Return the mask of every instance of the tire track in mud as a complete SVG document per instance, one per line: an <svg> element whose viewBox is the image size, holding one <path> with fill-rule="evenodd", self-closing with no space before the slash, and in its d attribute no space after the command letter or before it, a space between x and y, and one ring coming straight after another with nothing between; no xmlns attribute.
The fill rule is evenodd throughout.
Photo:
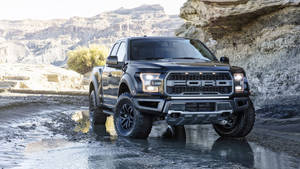
<svg viewBox="0 0 300 169"><path fill-rule="evenodd" d="M25 105L17 105L16 107L2 108L0 111L0 162L0 168L9 168L17 165L21 161L25 159L23 153L26 149L26 145L32 142L42 139L51 139L54 137L59 137L63 138L63 135L58 135L54 132L51 131L47 125L49 122L53 122L53 127L57 125L52 121L53 117L59 117L63 115L61 112L66 111L70 109L76 109L76 106L64 105L56 105L37 103L30 103Z"/></svg>

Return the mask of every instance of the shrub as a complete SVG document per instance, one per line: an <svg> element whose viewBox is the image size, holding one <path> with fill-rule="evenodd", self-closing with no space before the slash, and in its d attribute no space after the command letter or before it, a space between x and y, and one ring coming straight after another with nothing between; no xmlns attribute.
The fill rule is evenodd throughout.
<svg viewBox="0 0 300 169"><path fill-rule="evenodd" d="M107 48L103 46L94 45L90 45L87 49L87 47L79 47L74 50L68 52L68 59L67 64L69 68L79 73L83 74L88 72L91 71L94 66L101 66L105 64L105 61L108 54L108 48Z"/></svg>

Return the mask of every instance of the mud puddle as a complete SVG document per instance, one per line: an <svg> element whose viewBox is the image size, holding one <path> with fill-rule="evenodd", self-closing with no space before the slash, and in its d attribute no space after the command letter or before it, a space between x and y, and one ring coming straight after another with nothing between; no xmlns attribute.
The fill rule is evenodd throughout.
<svg viewBox="0 0 300 169"><path fill-rule="evenodd" d="M148 140L137 140L122 138L118 138L114 129L112 117L108 117L105 125L95 127L91 133L88 117L88 112L86 107L48 105L36 105L33 106L0 111L1 130L0 135L1 139L0 143L0 168L78 168L170 168L246 168L277 169L281 168L290 169L300 169L300 160L284 153L276 152L243 139L224 139L217 136L210 125L198 126L177 127L173 133L164 122L156 122Z"/></svg>

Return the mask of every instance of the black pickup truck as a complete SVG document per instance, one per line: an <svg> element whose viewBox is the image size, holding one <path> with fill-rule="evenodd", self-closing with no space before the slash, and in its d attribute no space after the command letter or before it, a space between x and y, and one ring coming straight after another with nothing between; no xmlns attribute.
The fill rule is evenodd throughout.
<svg viewBox="0 0 300 169"><path fill-rule="evenodd" d="M212 124L215 130L220 136L229 137L244 137L251 131L255 120L255 111L252 103L249 97L250 93L246 75L243 69L239 67L229 65L229 59L226 57L221 57L219 61L207 47L199 40L175 37L132 37L117 41L113 46L106 62L106 66L100 67L95 67L92 72L89 93L90 102L89 106L90 112L90 120L92 125L101 124L105 123L106 115L113 115L115 128L118 135L133 138L147 138L151 130L153 122L157 120L165 120L171 126L179 126L197 124Z"/></svg>

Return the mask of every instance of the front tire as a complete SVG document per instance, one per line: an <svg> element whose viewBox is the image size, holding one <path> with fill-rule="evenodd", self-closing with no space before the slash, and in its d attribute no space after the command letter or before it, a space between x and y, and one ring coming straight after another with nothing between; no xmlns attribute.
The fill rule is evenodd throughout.
<svg viewBox="0 0 300 169"><path fill-rule="evenodd" d="M104 125L106 121L106 116L101 109L101 108L98 107L96 103L96 94L94 90L92 90L91 94L90 92L89 101L89 115L90 123L92 127L95 125Z"/></svg>
<svg viewBox="0 0 300 169"><path fill-rule="evenodd" d="M116 111L114 115L114 123L116 131L119 136L134 138L142 139L146 139L149 135L151 131L152 127L152 117L150 116L144 115L135 108L130 94L128 93L124 93L119 96L119 97L116 109Z"/></svg>
<svg viewBox="0 0 300 169"><path fill-rule="evenodd" d="M222 137L233 137L235 138L244 137L249 134L253 127L255 122L255 111L252 103L250 102L248 109L241 112L236 112L232 114L230 119L231 121L230 125L227 125L213 124L213 126L216 132Z"/></svg>

